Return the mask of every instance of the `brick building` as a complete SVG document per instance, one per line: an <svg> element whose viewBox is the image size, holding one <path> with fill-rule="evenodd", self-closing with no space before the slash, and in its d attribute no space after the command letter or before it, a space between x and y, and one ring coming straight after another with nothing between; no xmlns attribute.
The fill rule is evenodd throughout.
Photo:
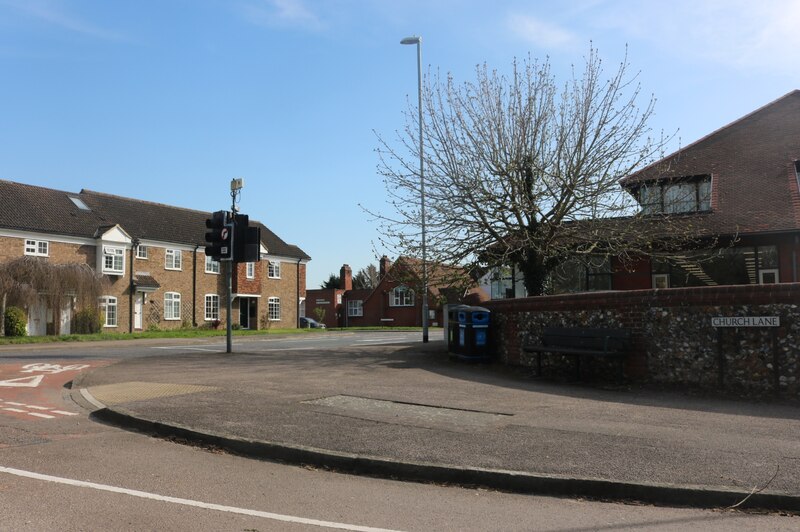
<svg viewBox="0 0 800 532"><path fill-rule="evenodd" d="M624 263L613 257L600 257L592 267L576 266L555 283L553 293L593 291L783 283L800 281L798 258L800 251L800 91L795 90L620 181L621 186L637 200L641 209L640 215L657 223L660 216L671 216L675 226L682 222L690 233L709 242L707 246L659 258L655 255ZM509 267L489 273L481 282L493 298L525 297L520 274Z"/></svg>
<svg viewBox="0 0 800 532"><path fill-rule="evenodd" d="M0 263L28 255L57 264L75 263L86 264L105 277L107 287L99 302L105 318L105 330L123 332L160 328L212 325L226 320L225 271L229 264L214 261L204 255L205 221L210 213L84 190L74 193L0 180ZM261 228L261 262L233 265L233 323L251 329L296 327L304 307L306 266L310 257L298 247L286 243L266 227L256 222ZM62 333L68 333L72 316L77 310L73 300L65 302L58 313L41 302L28 307L28 332L33 335L47 334L47 324L60 318Z"/></svg>
<svg viewBox="0 0 800 532"><path fill-rule="evenodd" d="M321 309L325 312L322 321L328 327L375 326L422 326L422 299L419 295L422 285L422 261L406 257L399 257L394 263L385 256L380 259L379 268L378 286L373 289L353 289L351 268L346 264L340 269L341 289L318 289L308 290L307 314L316 318L315 309ZM428 293L429 325L441 326L443 322L443 308L446 303L478 304L487 298L485 293L477 288L463 269L439 264L428 264Z"/></svg>

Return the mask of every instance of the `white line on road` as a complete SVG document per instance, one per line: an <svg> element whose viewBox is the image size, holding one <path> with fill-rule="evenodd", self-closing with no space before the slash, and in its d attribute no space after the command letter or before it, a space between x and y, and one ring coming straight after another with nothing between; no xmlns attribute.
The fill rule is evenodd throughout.
<svg viewBox="0 0 800 532"><path fill-rule="evenodd" d="M219 346L210 346L211 348L200 347L178 346L159 346L151 347L151 349L161 349L168 350L166 349L183 350L191 350L209 352L216 352L225 347L221 345Z"/></svg>
<svg viewBox="0 0 800 532"><path fill-rule="evenodd" d="M0 466L0 473L6 473L12 475L55 483L116 493L147 499L236 514L258 517L280 521L361 532L399 532L394 530L370 527L312 519L247 509L201 502L192 500L160 495L142 491L48 475Z"/></svg>
<svg viewBox="0 0 800 532"><path fill-rule="evenodd" d="M44 414L33 412L26 412L28 415L42 418L47 419L53 419L56 417L55 416Z"/></svg>
<svg viewBox="0 0 800 532"><path fill-rule="evenodd" d="M19 413L27 413L27 411L20 409L14 408L10 408L6 407L2 409L4 410Z"/></svg>
<svg viewBox="0 0 800 532"><path fill-rule="evenodd" d="M77 413L59 410L52 410L51 412L62 415L69 416L74 416L78 415Z"/></svg>

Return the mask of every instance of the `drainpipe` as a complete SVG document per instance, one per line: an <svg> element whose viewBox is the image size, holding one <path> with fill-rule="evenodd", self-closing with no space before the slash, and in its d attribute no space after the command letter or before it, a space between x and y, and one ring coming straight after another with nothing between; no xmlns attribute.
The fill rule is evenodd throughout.
<svg viewBox="0 0 800 532"><path fill-rule="evenodd" d="M197 251L200 246L196 245L193 251L192 293L192 317L193 327L197 327L196 312L196 296L197 274Z"/></svg>
<svg viewBox="0 0 800 532"><path fill-rule="evenodd" d="M297 308L296 313L296 327L300 329L300 301L299 297L300 283L300 267L302 259L298 259L296 267L296 304Z"/></svg>
<svg viewBox="0 0 800 532"><path fill-rule="evenodd" d="M793 276L792 278L793 282L797 282L798 280L797 252L798 244L800 244L800 236L795 235L794 240L794 244L792 254L792 270Z"/></svg>

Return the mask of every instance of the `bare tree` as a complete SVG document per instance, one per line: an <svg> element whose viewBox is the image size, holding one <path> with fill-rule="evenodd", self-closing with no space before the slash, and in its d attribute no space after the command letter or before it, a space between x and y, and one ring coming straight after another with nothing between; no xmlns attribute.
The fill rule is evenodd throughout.
<svg viewBox="0 0 800 532"><path fill-rule="evenodd" d="M648 122L653 113L655 100L652 96L639 107L640 87L626 59L607 77L597 51L591 47L580 76L573 67L571 78L559 86L548 63L530 59L514 62L509 77L479 65L475 82L458 83L450 76L429 78L423 93L424 133L424 169L428 252L431 261L487 267L513 264L523 275L529 294L542 294L548 277L567 256L587 261L599 254L629 258L650 252L658 235L668 234L661 219L658 224L638 214L637 202L619 186L619 180L656 159L670 139L652 135ZM381 223L382 243L409 256L421 256L419 156L417 110L411 105L398 145L379 138L380 169L394 214L373 214ZM689 234L677 221L675 234Z"/></svg>
<svg viewBox="0 0 800 532"><path fill-rule="evenodd" d="M367 265L367 267L360 269L352 279L354 289L372 289L378 286L379 274L378 270L374 264Z"/></svg>

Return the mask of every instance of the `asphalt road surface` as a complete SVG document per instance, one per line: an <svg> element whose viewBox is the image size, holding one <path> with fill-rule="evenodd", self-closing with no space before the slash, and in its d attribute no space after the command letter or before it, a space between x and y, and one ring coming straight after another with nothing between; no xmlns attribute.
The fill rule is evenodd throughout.
<svg viewBox="0 0 800 532"><path fill-rule="evenodd" d="M363 530L691 530L798 530L800 517L768 513L761 514L660 507L510 494L484 490L400 482L354 476L243 458L129 432L89 420L89 406L78 403L64 386L80 373L123 358L166 353L224 349L224 339L182 341L119 342L98 344L65 344L20 348L0 347L0 530L234 530L238 531ZM284 350L419 342L419 333L330 334L238 339L233 346L256 350Z"/></svg>

